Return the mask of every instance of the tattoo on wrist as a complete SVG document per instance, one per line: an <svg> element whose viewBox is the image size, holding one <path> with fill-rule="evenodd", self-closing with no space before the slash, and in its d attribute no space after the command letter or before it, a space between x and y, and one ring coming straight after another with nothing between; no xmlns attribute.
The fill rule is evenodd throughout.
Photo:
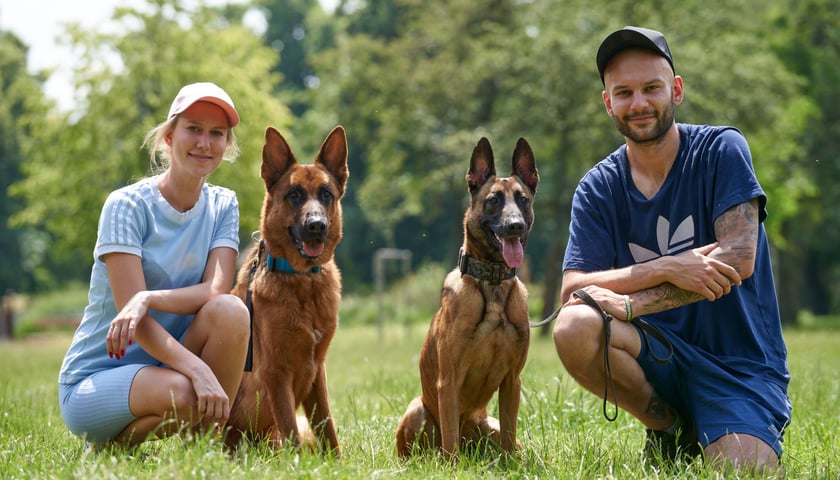
<svg viewBox="0 0 840 480"><path fill-rule="evenodd" d="M645 411L645 414L650 417L657 419L662 419L666 418L666 404L655 392Z"/></svg>

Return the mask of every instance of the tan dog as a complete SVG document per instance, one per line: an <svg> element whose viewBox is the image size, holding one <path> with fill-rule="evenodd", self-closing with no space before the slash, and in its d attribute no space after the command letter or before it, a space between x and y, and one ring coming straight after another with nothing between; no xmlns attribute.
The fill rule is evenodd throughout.
<svg viewBox="0 0 840 480"><path fill-rule="evenodd" d="M269 437L279 445L288 440L298 445L310 432L319 439L321 450L339 455L339 446L334 421L330 413L325 362L327 351L337 327L341 292L340 273L334 261L334 251L342 237L342 213L340 201L344 194L348 176L346 135L340 125L327 135L313 165L300 165L284 138L270 126L266 131L261 171L266 191L260 226L262 241L251 250L239 273L234 293L253 308L253 371L244 375L232 409L225 443L234 448L244 435L253 438ZM295 413L301 404L311 427L311 432L300 431Z"/></svg>
<svg viewBox="0 0 840 480"><path fill-rule="evenodd" d="M529 344L529 321L526 286L514 275L525 257L523 252L534 217L532 204L539 178L532 149L524 139L519 139L512 159L512 177L496 178L493 154L487 138L481 138L473 152L467 177L472 202L464 217L465 236L458 267L447 275L443 286L441 306L433 319L420 355L421 396L411 402L401 420L396 434L398 454L403 457L411 454L415 444L420 448L438 447L446 454L456 458L461 447L487 437L510 453L518 447L516 433L520 394L520 373L526 361ZM487 415L487 404L498 389L499 420Z"/></svg>

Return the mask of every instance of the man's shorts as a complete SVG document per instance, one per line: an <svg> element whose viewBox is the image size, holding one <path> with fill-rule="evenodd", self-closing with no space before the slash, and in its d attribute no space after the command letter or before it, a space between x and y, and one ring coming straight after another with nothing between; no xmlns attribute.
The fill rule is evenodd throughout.
<svg viewBox="0 0 840 480"><path fill-rule="evenodd" d="M138 371L149 364L131 364L116 368L100 371L75 384L59 384L59 401L62 417L71 432L93 443L101 443L113 440L123 429L136 419L129 407L129 394L132 383Z"/></svg>
<svg viewBox="0 0 840 480"><path fill-rule="evenodd" d="M690 418L695 422L700 443L704 448L725 435L732 433L748 434L760 438L774 449L780 458L782 453L783 432L791 417L791 404L786 392L786 386L754 375L740 373L746 366L743 358L720 359L688 343L669 331L660 329L673 345L673 356L668 363L659 363L652 354L664 359L669 353L667 347L651 336L645 341L645 333L637 326L642 342L642 347L637 360L656 392L685 418Z"/></svg>

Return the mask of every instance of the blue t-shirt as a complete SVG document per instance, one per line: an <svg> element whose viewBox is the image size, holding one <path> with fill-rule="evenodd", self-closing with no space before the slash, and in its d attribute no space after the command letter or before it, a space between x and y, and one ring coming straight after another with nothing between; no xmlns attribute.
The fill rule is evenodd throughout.
<svg viewBox="0 0 840 480"><path fill-rule="evenodd" d="M703 301L666 311L644 316L651 324L676 334L687 342L713 355L734 371L758 376L786 387L789 376L767 240L762 222L766 217L766 197L755 176L747 141L735 128L679 124L680 146L676 159L664 183L653 198L648 199L637 190L631 177L624 145L593 167L581 180L573 196L569 243L565 253L564 270L601 271L645 262L664 255L674 255L715 242L714 220L730 207L758 198L760 211L758 241L753 275L725 296L713 302Z"/></svg>
<svg viewBox="0 0 840 480"><path fill-rule="evenodd" d="M227 247L239 251L239 219L238 202L234 192L226 188L205 184L195 206L187 212L179 212L164 199L158 188L158 177L151 177L112 192L106 200L100 216L90 284L88 305L63 362L59 375L59 383L73 384L97 371L133 363L159 365L157 361L135 343L127 347L125 356L119 360L109 358L105 340L110 323L117 314L106 267L102 260L105 254L119 252L140 256L147 290L174 289L199 284L202 280L210 250L221 247ZM180 338L192 320L193 315L180 315L152 310L148 313L176 338Z"/></svg>

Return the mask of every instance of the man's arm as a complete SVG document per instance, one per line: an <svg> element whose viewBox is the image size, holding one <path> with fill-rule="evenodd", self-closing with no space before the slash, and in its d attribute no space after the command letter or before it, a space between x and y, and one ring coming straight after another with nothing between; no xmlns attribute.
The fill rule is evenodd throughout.
<svg viewBox="0 0 840 480"><path fill-rule="evenodd" d="M576 289L594 285L601 288L588 292L610 313L620 318L626 317L622 294L630 295L634 316L660 312L706 299L712 301L730 292L733 285L738 285L753 273L758 233L758 199L753 200L729 208L715 220L715 234L718 241L676 256L664 256L651 261L622 268L596 272L586 272L571 270L564 272L561 294L564 303L570 300L571 293Z"/></svg>

